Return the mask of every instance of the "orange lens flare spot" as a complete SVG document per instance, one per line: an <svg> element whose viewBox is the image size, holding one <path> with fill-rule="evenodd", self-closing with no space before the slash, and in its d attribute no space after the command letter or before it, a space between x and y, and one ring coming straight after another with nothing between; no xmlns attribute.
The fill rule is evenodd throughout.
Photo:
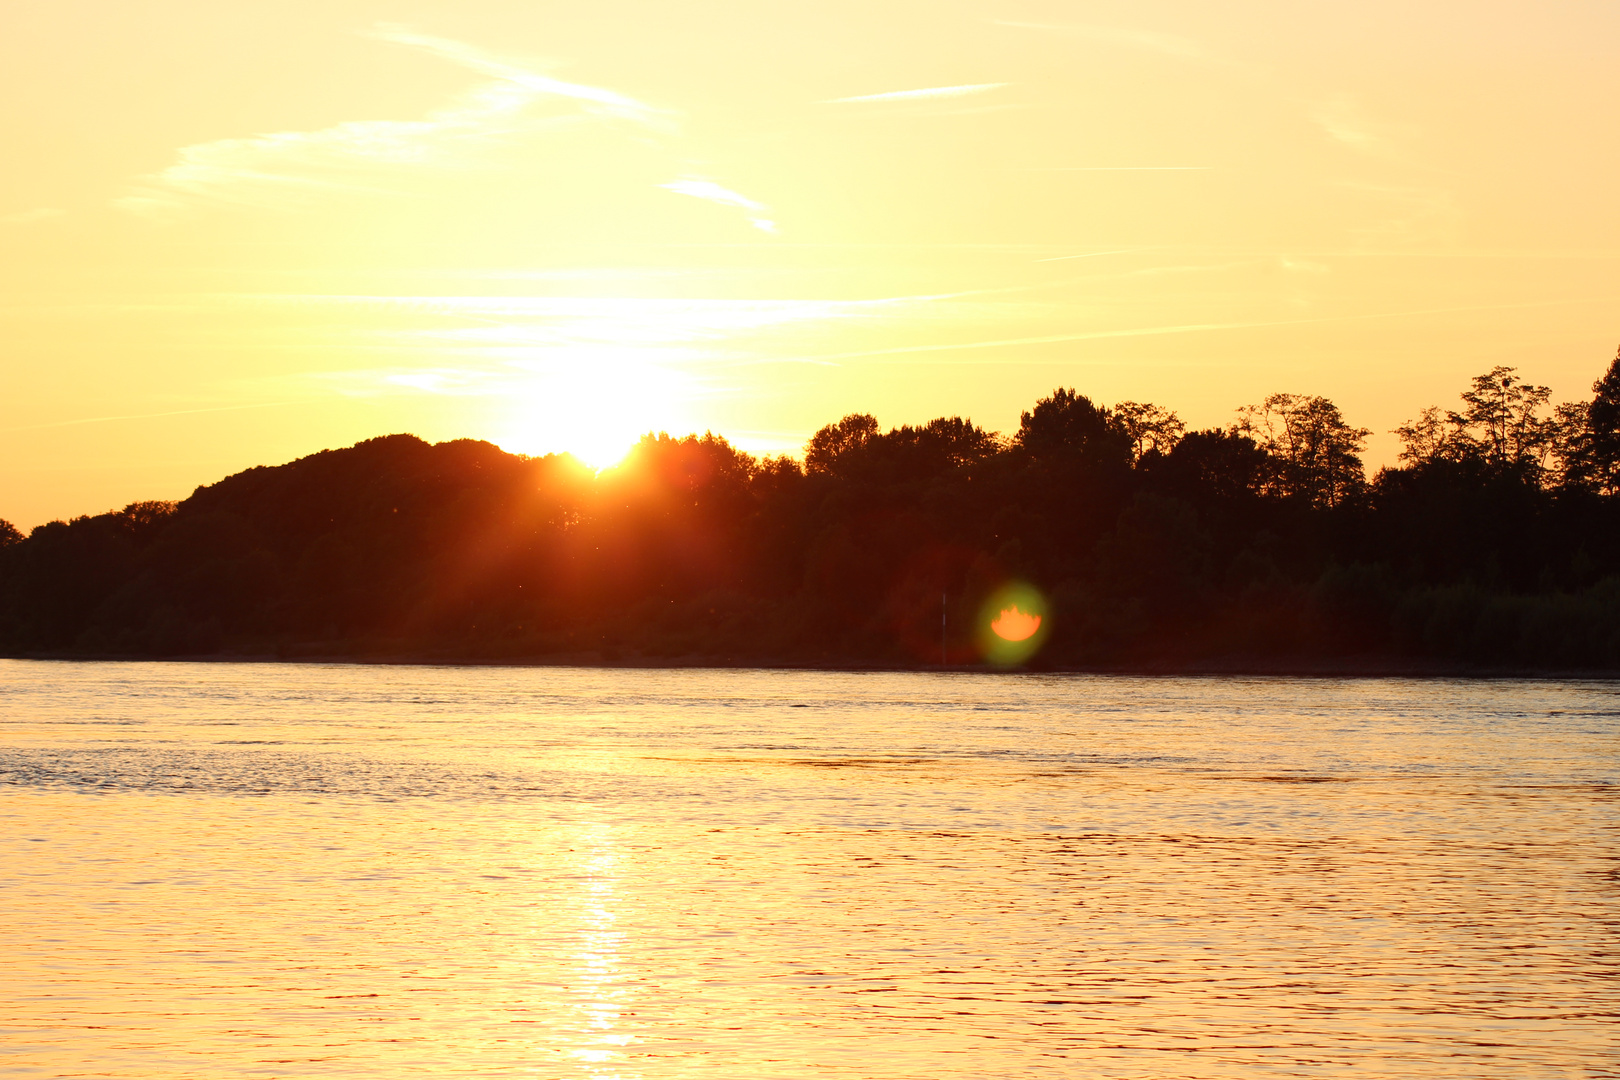
<svg viewBox="0 0 1620 1080"><path fill-rule="evenodd" d="M1022 582L1009 582L986 599L981 611L977 634L982 657L992 665L1007 667L1023 664L1038 652L1052 629L1050 611L1043 596L1034 587Z"/></svg>
<svg viewBox="0 0 1620 1080"><path fill-rule="evenodd" d="M1020 642L1031 638L1040 628L1042 620L1040 614L1025 614L1015 604L1001 611L998 617L991 622L991 629L998 637L1011 642Z"/></svg>

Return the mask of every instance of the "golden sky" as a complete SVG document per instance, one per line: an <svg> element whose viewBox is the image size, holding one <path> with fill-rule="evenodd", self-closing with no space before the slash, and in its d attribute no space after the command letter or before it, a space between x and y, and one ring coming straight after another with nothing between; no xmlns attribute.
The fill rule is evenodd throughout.
<svg viewBox="0 0 1620 1080"><path fill-rule="evenodd" d="M930 2L717 3L312 0L0 0L0 515L20 526L188 492L231 472L402 430L434 440L470 436L529 453L569 449L605 463L647 429L714 431L755 452L796 452L817 426L856 410L893 425L954 413L1006 432L1035 399L1064 384L1103 401L1156 401L1207 427L1274 390L1328 395L1373 436L1370 463L1393 460L1392 428L1428 404L1450 404L1470 375L1509 363L1562 399L1584 396L1620 342L1620 95L1614 72L1620 5L1602 2Z"/></svg>

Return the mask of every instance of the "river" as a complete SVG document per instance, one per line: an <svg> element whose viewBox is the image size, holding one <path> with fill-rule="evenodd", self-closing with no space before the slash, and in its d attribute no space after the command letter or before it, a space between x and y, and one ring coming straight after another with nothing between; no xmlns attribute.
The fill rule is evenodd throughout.
<svg viewBox="0 0 1620 1080"><path fill-rule="evenodd" d="M15 1077L175 1077L916 1078L1591 1077L1620 1075L1620 684L1612 682L1240 678L0 661L0 1073Z"/></svg>

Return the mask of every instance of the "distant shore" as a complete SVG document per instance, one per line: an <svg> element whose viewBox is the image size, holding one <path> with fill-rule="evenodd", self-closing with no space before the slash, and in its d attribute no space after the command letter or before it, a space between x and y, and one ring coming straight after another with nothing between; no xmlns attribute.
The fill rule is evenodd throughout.
<svg viewBox="0 0 1620 1080"><path fill-rule="evenodd" d="M1395 657L1345 657L1290 661L1236 657L1180 662L1166 660L1092 665L1030 665L1004 668L985 664L943 665L841 662L780 658L731 659L701 656L605 658L593 652L519 657L457 656L422 653L360 653L299 651L288 654L203 654L154 657L143 654L48 652L9 654L2 659L60 662L135 663L286 664L429 667L539 667L641 670L784 670L858 673L897 672L1005 675L1110 675L1126 677L1204 677L1572 679L1620 680L1620 671L1608 669L1479 665Z"/></svg>
<svg viewBox="0 0 1620 1080"><path fill-rule="evenodd" d="M1187 674L1508 676L1620 671L1620 356L1584 401L1548 416L1546 395L1504 367L1474 378L1464 414L1430 409L1404 433L1403 465L1367 477L1357 454L1365 431L1348 425L1328 399L1276 393L1230 428L1188 432L1169 409L1130 401L1108 407L1061 386L1022 415L1018 433L1003 437L956 416L883 430L872 414L850 414L816 432L799 459L753 457L715 436L649 434L617 468L594 473L568 457L527 458L472 439L434 444L402 433L234 474L176 503L146 502L21 533L0 522L0 653L67 657L204 657L361 662L976 671L1023 663L1036 670Z"/></svg>

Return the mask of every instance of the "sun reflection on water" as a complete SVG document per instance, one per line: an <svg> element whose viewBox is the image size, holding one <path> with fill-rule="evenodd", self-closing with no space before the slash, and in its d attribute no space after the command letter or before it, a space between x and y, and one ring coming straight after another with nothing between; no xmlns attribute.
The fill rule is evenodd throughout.
<svg viewBox="0 0 1620 1080"><path fill-rule="evenodd" d="M571 1028L575 1043L565 1055L585 1066L585 1075L605 1080L630 1080L635 1074L622 1072L624 1048L637 1041L635 1036L621 1030L622 1016L631 994L631 978L623 960L627 933L620 929L620 896L623 856L612 826L594 822L585 828L577 850L582 852L579 869L582 885L578 895L577 940L570 990L576 1015Z"/></svg>
<svg viewBox="0 0 1620 1080"><path fill-rule="evenodd" d="M1615 967L1606 951L1619 913L1611 876L1617 697L1608 683L1561 681L1200 679L716 671L0 663L0 1031L0 1075L171 1078L542 1077L546 1080L803 1079L1047 1080L1068 1077L1325 1080L1360 1071L1420 1080L1612 1074Z"/></svg>

